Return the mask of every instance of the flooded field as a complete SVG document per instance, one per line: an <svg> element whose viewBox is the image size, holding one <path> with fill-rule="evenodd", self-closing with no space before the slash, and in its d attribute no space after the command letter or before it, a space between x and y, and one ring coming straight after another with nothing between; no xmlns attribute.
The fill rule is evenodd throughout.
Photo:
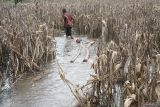
<svg viewBox="0 0 160 107"><path fill-rule="evenodd" d="M1 92L0 103L0 107L74 107L77 103L76 99L74 97L70 91L70 90L63 82L60 78L59 75L59 68L54 60L53 62L47 65L46 66L44 73L45 74L40 77L36 77L37 79L34 78L34 76L27 77L24 77L19 81L16 84L11 90L7 90L2 93ZM80 44L77 44L74 40L70 39L66 39L65 37L56 37L55 39L57 43L57 59L59 63L60 63L64 70L67 78L75 84L80 85L84 85L87 81L89 78L89 73L93 72L93 71L90 66L92 66L88 63L82 61L85 55L85 49L82 49L80 56L78 57L74 63L69 63L72 58L77 52L78 48ZM96 52L94 48L92 46L91 52L90 63L95 58ZM90 41L86 38L82 38L82 40L86 42L86 43Z"/></svg>

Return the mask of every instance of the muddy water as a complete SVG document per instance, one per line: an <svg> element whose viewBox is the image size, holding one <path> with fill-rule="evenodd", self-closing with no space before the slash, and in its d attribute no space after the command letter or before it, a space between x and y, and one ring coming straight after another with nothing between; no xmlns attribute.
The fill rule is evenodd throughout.
<svg viewBox="0 0 160 107"><path fill-rule="evenodd" d="M44 72L44 75L40 76L41 77L35 76L30 76L24 77L16 83L14 87L1 93L0 98L0 107L74 107L77 102L73 96L69 89L63 82L60 78L58 72L60 70L56 63L56 62L53 61L52 63L46 65ZM82 61L85 56L85 51L83 48L80 55L74 63L70 63L70 61L77 53L80 44L77 44L74 40L68 39L62 36L63 37L56 37L55 39L57 43L57 59L61 65L65 72L66 77L75 84L77 84L82 85L86 83L89 78L89 73L92 73L93 71L90 67L91 64L89 63L82 62ZM93 62L92 58L93 59L95 59L95 51L96 53L94 46L92 47L91 48L91 57L89 61L89 62ZM86 38L82 37L84 44L90 41Z"/></svg>

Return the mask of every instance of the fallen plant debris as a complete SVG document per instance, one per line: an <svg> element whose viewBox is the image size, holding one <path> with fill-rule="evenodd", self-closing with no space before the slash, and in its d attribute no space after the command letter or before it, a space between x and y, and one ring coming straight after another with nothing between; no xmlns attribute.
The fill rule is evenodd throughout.
<svg viewBox="0 0 160 107"><path fill-rule="evenodd" d="M1 72L0 70L2 80L4 81L8 78L12 78L14 82L20 74L24 73L25 72L30 72L34 73L41 70L41 65L55 58L55 45L53 33L55 33L50 29L53 29L53 26L49 26L47 21L41 20L42 14L38 14L40 5L34 4L19 4L15 7L11 4L7 3L1 4L0 4L0 13L1 11L0 20L0 62ZM46 20L52 16L48 15L46 18ZM52 23L51 19L49 23Z"/></svg>

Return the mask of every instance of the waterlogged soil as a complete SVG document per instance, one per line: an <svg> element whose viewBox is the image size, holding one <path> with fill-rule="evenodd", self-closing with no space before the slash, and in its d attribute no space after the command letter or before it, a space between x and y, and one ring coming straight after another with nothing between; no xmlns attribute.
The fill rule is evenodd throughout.
<svg viewBox="0 0 160 107"><path fill-rule="evenodd" d="M75 99L70 90L67 86L60 78L59 73L60 69L55 60L53 62L46 65L45 66L44 71L39 74L35 76L36 75L23 76L12 88L8 88L0 94L0 107L74 107L77 103L76 99ZM75 61L74 63L70 63L70 62L77 53L79 49L80 44L77 44L74 39L69 39L63 36L59 37L55 38L57 45L57 59L59 63L62 67L65 73L66 78L70 80L73 84L82 85L86 84L87 80L90 78L90 74L93 73L93 69L91 69L91 65L96 56L96 49L95 43L90 49L90 58L88 62L83 62L83 60L86 54L86 49L82 47L82 50L79 56ZM88 45L86 44L93 40L90 40L84 37L80 37L82 40L84 45Z"/></svg>

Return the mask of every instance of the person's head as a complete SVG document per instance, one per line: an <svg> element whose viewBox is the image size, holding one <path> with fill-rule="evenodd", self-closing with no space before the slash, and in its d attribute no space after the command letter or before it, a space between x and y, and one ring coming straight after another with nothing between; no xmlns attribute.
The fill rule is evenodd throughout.
<svg viewBox="0 0 160 107"><path fill-rule="evenodd" d="M67 12L65 8L63 8L62 11L63 14Z"/></svg>

